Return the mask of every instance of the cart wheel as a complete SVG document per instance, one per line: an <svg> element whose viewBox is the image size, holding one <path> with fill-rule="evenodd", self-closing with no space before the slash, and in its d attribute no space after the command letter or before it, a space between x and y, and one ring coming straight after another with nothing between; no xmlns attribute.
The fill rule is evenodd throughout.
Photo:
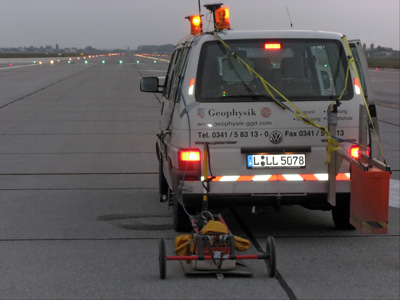
<svg viewBox="0 0 400 300"><path fill-rule="evenodd" d="M159 241L159 267L160 277L161 279L165 279L166 275L166 253L165 242L163 238L162 237Z"/></svg>
<svg viewBox="0 0 400 300"><path fill-rule="evenodd" d="M276 274L276 252L275 239L271 236L270 235L267 239L266 248L266 253L268 256L267 261L266 259L268 273L270 277L274 277Z"/></svg>

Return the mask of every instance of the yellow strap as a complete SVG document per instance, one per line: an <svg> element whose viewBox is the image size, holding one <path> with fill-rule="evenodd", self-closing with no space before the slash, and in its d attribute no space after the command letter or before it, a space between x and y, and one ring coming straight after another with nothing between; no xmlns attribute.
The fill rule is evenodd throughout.
<svg viewBox="0 0 400 300"><path fill-rule="evenodd" d="M208 173L208 152L206 148L205 148L203 152L203 171L204 181L207 181Z"/></svg>

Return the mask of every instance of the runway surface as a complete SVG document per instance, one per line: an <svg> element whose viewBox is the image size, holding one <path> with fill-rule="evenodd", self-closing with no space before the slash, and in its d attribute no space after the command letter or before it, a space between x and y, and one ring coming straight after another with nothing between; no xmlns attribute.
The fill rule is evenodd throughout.
<svg viewBox="0 0 400 300"><path fill-rule="evenodd" d="M398 299L400 291L399 250L399 122L397 73L391 70L371 71L378 107L383 148L393 170L390 200L389 233L385 235L363 235L355 231L339 231L334 229L330 212L312 211L299 207L283 207L278 213L271 209L260 215L252 215L248 209L239 208L221 211L233 234L253 239L253 245L248 254L259 253L258 245L265 249L266 237L275 236L277 245L278 277L270 279L264 261L245 261L254 274L250 277L230 276L221 281L213 275L185 276L178 262L168 262L166 280L159 280L158 263L158 239L166 237L167 253L173 255L175 233L172 228L172 213L164 203L158 202L158 166L155 154L155 140L160 112L160 105L155 95L139 92L139 81L142 76L165 76L167 65L165 61L122 55L67 62L36 64L26 61L0 62L0 299L368 299Z"/></svg>

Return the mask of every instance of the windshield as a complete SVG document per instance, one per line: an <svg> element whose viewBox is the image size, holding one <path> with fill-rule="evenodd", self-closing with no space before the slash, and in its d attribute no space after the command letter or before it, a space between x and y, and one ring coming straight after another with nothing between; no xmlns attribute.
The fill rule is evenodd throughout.
<svg viewBox="0 0 400 300"><path fill-rule="evenodd" d="M333 100L338 98L345 87L347 61L341 42L333 40L317 40L286 39L282 40L248 40L226 41L232 50L271 85L291 101L314 100ZM204 43L200 56L200 61L197 75L196 96L197 100L201 102L260 101L272 101L272 97L263 86L261 81L257 79L218 41ZM342 100L350 100L353 94L352 85L348 84ZM280 98L275 92L273 97Z"/></svg>

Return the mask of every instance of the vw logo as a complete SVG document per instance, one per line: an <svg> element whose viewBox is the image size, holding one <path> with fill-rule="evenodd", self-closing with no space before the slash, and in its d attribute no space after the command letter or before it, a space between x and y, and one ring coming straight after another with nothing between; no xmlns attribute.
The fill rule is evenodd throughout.
<svg viewBox="0 0 400 300"><path fill-rule="evenodd" d="M277 131L275 131L271 133L270 138L269 138L272 143L274 144L278 144L283 140L283 136L281 132Z"/></svg>

